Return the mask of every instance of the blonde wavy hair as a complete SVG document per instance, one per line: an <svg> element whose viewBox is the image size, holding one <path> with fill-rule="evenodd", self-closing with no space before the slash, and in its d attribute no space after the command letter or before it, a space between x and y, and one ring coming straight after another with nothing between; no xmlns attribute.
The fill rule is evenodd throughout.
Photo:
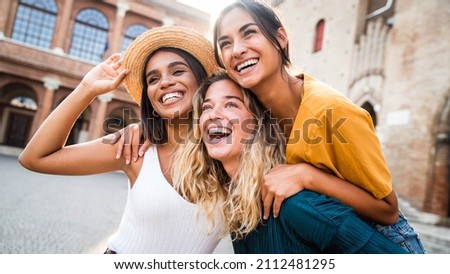
<svg viewBox="0 0 450 274"><path fill-rule="evenodd" d="M211 226L218 225L218 220L214 213L217 206L222 207L220 219L225 225L221 235L231 233L233 239L240 239L256 228L262 218L261 185L265 174L274 167L285 162L285 140L277 122L271 119L270 113L260 104L255 95L248 90L241 88L246 108L250 111L254 119L256 127L252 138L245 142L238 167L233 177L228 176L220 162L209 157L205 145L202 141L200 130L199 121L205 96L209 88L213 83L224 80L232 81L225 72L220 72L207 79L200 87L194 98L193 126L188 134L189 138L186 144L182 145L177 152L172 170L175 189L186 199L198 205L201 210L205 212Z"/></svg>

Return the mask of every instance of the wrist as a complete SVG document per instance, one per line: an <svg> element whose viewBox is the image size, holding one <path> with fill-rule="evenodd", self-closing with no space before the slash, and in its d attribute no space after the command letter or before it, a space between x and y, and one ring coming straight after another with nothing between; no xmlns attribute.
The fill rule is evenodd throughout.
<svg viewBox="0 0 450 274"><path fill-rule="evenodd" d="M314 186L313 185L315 180L314 177L314 172L311 172L310 168L311 168L308 164L302 163L303 164L298 164L299 166L298 171L299 169L299 176L301 176L302 180L303 188L309 190L314 190Z"/></svg>
<svg viewBox="0 0 450 274"><path fill-rule="evenodd" d="M77 102L81 104L86 105L90 104L97 96L90 88L80 83L73 91L70 95L71 96L75 97Z"/></svg>

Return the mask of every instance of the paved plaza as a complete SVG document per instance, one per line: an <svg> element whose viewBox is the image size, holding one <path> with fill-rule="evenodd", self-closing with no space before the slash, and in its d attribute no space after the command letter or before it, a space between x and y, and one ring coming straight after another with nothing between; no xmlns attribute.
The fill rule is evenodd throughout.
<svg viewBox="0 0 450 274"><path fill-rule="evenodd" d="M26 170L17 162L17 156L0 155L0 253L27 254L94 254L103 252L108 238L117 230L127 197L127 177L121 173L110 173L92 176L60 176L40 174ZM419 223L412 223L416 230L420 233L429 252L450 254L450 228L441 227ZM220 243L215 253L233 253L228 237Z"/></svg>
<svg viewBox="0 0 450 274"><path fill-rule="evenodd" d="M117 230L127 198L127 177L122 173L110 173L92 176L60 176L40 174L25 169L17 162L17 157L0 155L0 253L27 254L60 254L101 253L105 250L107 238ZM232 252L230 243L225 239L218 247L215 253L228 253Z"/></svg>

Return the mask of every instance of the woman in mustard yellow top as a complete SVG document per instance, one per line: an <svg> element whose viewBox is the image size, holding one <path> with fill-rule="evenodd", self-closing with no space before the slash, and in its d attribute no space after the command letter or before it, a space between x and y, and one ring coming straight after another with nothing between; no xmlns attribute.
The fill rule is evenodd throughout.
<svg viewBox="0 0 450 274"><path fill-rule="evenodd" d="M271 7L259 1L237 1L224 9L217 20L214 29L214 43L216 59L227 71L231 78L245 88L250 89L281 125L288 140L287 151L287 164L277 166L266 175L262 193L264 204L264 219L268 218L273 203L273 215L277 216L282 200L306 188L333 197L354 208L359 215L369 221L388 237L412 253L426 253L417 235L404 217L399 211L397 198L392 186L392 180L369 114L334 89L306 74L292 75L286 70L290 64L289 53L289 43L286 30L282 24L280 19ZM308 175L305 163L311 164L344 179L350 183L338 183L319 181L307 184Z"/></svg>

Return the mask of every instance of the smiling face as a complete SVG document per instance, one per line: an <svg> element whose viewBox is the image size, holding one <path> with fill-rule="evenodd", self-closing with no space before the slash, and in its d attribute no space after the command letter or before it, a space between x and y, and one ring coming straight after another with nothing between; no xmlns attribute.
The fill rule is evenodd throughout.
<svg viewBox="0 0 450 274"><path fill-rule="evenodd" d="M177 54L169 51L160 50L153 55L148 61L145 72L145 77L147 85L147 94L154 109L161 117L172 119L185 116L192 108L192 99L197 87L197 82L191 68L185 60Z"/></svg>
<svg viewBox="0 0 450 274"><path fill-rule="evenodd" d="M219 55L224 66L232 79L236 81L242 86L256 92L263 81L271 81L275 75L280 75L282 60L279 50L264 35L256 22L246 10L240 7L235 7L224 14L217 26L217 44ZM280 36L279 41L281 46L286 45L285 36Z"/></svg>
<svg viewBox="0 0 450 274"><path fill-rule="evenodd" d="M229 176L231 176L239 162L239 157L242 153L245 142L251 139L255 126L255 120L252 114L247 108L244 102L244 96L239 86L234 82L228 79L217 81L210 86L207 91L202 106L202 111L199 124L203 142L204 142L210 157L219 161L222 163Z"/></svg>

